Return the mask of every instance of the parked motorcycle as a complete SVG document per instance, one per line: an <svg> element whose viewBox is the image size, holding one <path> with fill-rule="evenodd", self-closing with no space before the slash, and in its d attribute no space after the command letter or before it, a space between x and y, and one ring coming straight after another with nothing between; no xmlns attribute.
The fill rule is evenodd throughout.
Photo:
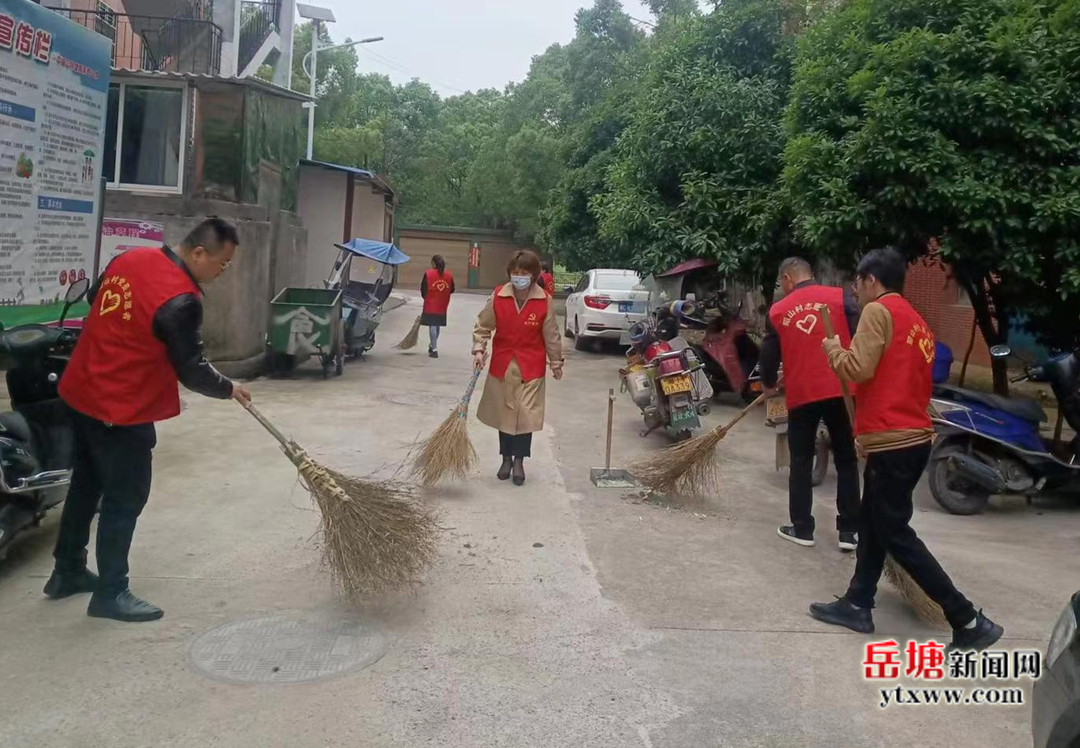
<svg viewBox="0 0 1080 748"><path fill-rule="evenodd" d="M48 511L64 501L71 477L74 454L74 433L65 406L58 397L57 388L79 335L79 328L64 327L64 322L71 307L85 296L90 285L88 279L81 279L68 288L61 318L56 325L23 325L0 331L0 355L7 370L6 379L12 411L0 413L0 559L4 559L15 537L32 527L38 526Z"/></svg>
<svg viewBox="0 0 1080 748"><path fill-rule="evenodd" d="M759 345L749 336L747 322L742 316L742 306L733 311L724 303L722 294L717 294L696 307L699 313L685 315L681 321L686 330L683 335L689 342L702 362L714 392L731 392L739 394L746 403L752 402L759 393L751 390L750 375L759 360Z"/></svg>
<svg viewBox="0 0 1080 748"><path fill-rule="evenodd" d="M936 500L950 513L968 515L983 511L991 494L1023 495L1029 499L1043 492L1062 489L1080 494L1080 436L1072 441L1068 455L1055 455L1050 444L1039 435L1039 424L1048 420L1045 412L1035 400L1023 397L1005 397L948 386L938 386L931 401L931 413L938 435L930 459L929 486ZM1046 382L1050 384L1066 421L1074 431L1080 432L1080 395L1077 390L1080 373L1080 354L1080 349L1052 358L1040 365L1027 367L1024 374L1011 380ZM1008 346L994 346L990 353L997 359L1012 354Z"/></svg>
<svg viewBox="0 0 1080 748"><path fill-rule="evenodd" d="M688 439L701 425L699 416L707 415L712 391L702 366L692 348L679 335L677 316L659 318L654 315L650 319L633 324L629 331L631 345L627 352L627 365L619 371L624 391L629 392L633 401L642 411L645 427L639 434L643 437L661 427L667 428L677 440ZM675 302L680 311L687 303Z"/></svg>

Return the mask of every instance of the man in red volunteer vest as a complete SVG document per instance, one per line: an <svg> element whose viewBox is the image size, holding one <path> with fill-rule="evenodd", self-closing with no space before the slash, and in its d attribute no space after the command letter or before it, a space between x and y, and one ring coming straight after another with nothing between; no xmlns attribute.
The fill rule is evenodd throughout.
<svg viewBox="0 0 1080 748"><path fill-rule="evenodd" d="M934 430L927 411L932 390L931 370L934 358L934 337L921 317L901 295L908 265L900 253L892 249L876 249L864 256L856 271L856 294L863 309L857 331L848 349L835 336L822 342L831 364L843 380L860 384L854 427L860 449L867 455L855 572L845 596L831 603L814 603L809 607L812 617L866 634L874 631L871 611L887 554L891 554L931 599L940 605L954 632L950 649L969 650L985 649L1000 639L1004 629L976 610L970 601L959 591L910 525L913 512L913 492L928 462Z"/></svg>
<svg viewBox="0 0 1080 748"><path fill-rule="evenodd" d="M239 243L235 227L214 217L200 224L184 239L177 252L166 247L132 249L112 260L90 294L91 305L78 343L59 386L60 397L68 404L75 431L75 455L72 480L63 511L55 551L56 567L43 591L53 599L91 591L88 615L124 621L145 621L161 618L163 610L133 595L128 588L128 555L137 520L147 500L151 483L151 455L156 442L155 423L180 414L178 382L201 394L220 399L251 400L246 389L221 375L204 358L200 330L202 319L201 284L215 279L229 266ZM86 569L86 554L91 522L100 500L96 547L98 576Z"/></svg>
<svg viewBox="0 0 1080 748"><path fill-rule="evenodd" d="M422 278L420 290L424 301L420 324L428 326L429 334L429 357L438 358L437 344L441 328L447 325L447 314L451 296L456 290L452 274L446 270L444 258L440 255L433 255L430 267Z"/></svg>
<svg viewBox="0 0 1080 748"><path fill-rule="evenodd" d="M856 549L860 500L857 461L851 426L845 410L840 382L820 348L825 336L820 309L828 306L835 329L845 346L850 342L850 332L858 323L858 306L854 299L839 288L820 285L814 279L810 264L802 258L792 257L781 262L778 283L784 296L770 308L760 355L762 381L767 388L775 391L781 359L784 367L784 383L788 412L788 442L790 457L789 486L789 513L791 524L777 528L779 536L802 546L814 546L815 521L812 512L813 495L812 478L816 436L819 425L823 420L829 434L837 472L837 517L838 545L843 552Z"/></svg>
<svg viewBox="0 0 1080 748"><path fill-rule="evenodd" d="M544 290L551 296L553 297L555 293L555 283L552 270L552 266L550 262L544 261L542 264L542 270L539 281Z"/></svg>

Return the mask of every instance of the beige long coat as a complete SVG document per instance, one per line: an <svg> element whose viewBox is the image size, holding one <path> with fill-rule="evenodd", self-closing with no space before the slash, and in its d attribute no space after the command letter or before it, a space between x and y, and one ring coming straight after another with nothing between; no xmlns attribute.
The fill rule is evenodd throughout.
<svg viewBox="0 0 1080 748"><path fill-rule="evenodd" d="M530 433L541 430L544 423L546 392L546 376L524 383L517 360L510 363L504 378L500 380L488 373L482 397L477 410L477 417L484 424L511 435ZM530 291L529 299L548 299L548 310L543 323L542 333L548 362L553 371L563 367L562 341L555 312L555 305L541 287L534 283ZM473 352L485 352L496 329L496 317L493 305L494 295L513 297L512 285L507 283L495 292L477 318L473 334Z"/></svg>

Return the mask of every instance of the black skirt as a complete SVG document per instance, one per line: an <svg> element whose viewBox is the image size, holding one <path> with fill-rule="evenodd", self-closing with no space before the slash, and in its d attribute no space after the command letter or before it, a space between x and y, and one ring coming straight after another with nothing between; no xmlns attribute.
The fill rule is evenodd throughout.
<svg viewBox="0 0 1080 748"><path fill-rule="evenodd" d="M421 316L421 325L426 326L434 326L443 327L447 325L447 315L423 312Z"/></svg>

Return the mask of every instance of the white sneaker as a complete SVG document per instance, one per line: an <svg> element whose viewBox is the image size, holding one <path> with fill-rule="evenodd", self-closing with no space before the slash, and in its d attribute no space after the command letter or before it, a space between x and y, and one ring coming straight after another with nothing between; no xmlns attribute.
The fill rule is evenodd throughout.
<svg viewBox="0 0 1080 748"><path fill-rule="evenodd" d="M845 552L857 550L858 537L857 533L841 532L839 535L839 541L838 545L840 550Z"/></svg>

